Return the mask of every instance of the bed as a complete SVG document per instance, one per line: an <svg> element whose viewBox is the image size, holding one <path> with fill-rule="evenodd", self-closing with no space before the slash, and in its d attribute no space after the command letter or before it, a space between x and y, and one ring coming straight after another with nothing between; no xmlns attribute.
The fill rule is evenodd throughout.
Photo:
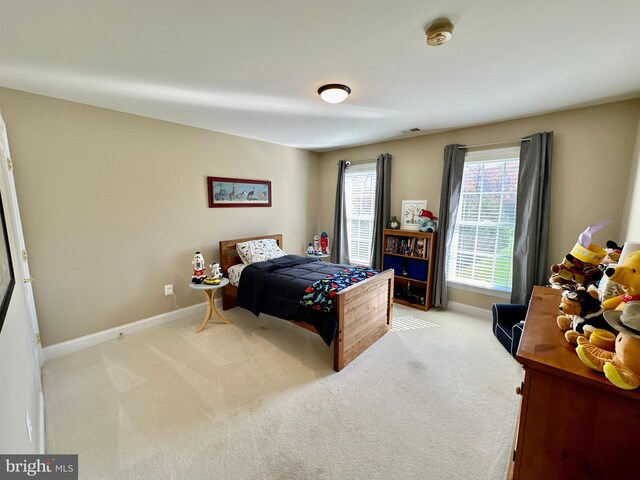
<svg viewBox="0 0 640 480"><path fill-rule="evenodd" d="M393 300L393 270L387 270L339 291L335 297L332 312L337 322L336 332L332 343L334 352L333 365L335 371L340 371L386 333L391 327ZM254 240L273 239L280 248L282 244L282 234L219 241L222 273L228 277L231 270L233 276L238 277L243 263L237 252L236 245ZM237 306L238 289L236 285L230 284L222 289L223 311ZM304 321L288 320L291 322L314 333L318 334L315 327Z"/></svg>

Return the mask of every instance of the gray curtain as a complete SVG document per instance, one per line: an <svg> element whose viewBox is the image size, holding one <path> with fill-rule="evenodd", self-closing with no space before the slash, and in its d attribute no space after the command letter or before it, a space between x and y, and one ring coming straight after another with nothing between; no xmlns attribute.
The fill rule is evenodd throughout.
<svg viewBox="0 0 640 480"><path fill-rule="evenodd" d="M553 140L553 132L543 132L528 136L532 139L521 143L518 185L513 263L513 275L511 303L528 304L534 285L546 285L549 274L549 266L547 262L550 208L550 186Z"/></svg>
<svg viewBox="0 0 640 480"><path fill-rule="evenodd" d="M445 146L444 155L444 163L439 215L438 234L436 245L436 255L434 269L434 280L433 303L435 307L446 307L448 302L446 279L446 255L452 240L459 202L466 150L461 145L453 144Z"/></svg>
<svg viewBox="0 0 640 480"><path fill-rule="evenodd" d="M351 162L341 159L338 163L338 171L334 219L333 240L332 244L331 259L333 263L350 264L347 228L346 202L345 193L345 173Z"/></svg>
<svg viewBox="0 0 640 480"><path fill-rule="evenodd" d="M380 154L377 159L376 170L376 179L375 208L372 245L371 267L378 270L382 270L382 246L384 230L390 217L391 166L391 154Z"/></svg>

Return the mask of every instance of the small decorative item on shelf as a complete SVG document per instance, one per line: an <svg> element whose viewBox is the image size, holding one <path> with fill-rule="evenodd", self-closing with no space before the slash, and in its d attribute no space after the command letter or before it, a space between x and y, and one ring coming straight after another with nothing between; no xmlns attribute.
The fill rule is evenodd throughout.
<svg viewBox="0 0 640 480"><path fill-rule="evenodd" d="M205 272L206 264L203 255L198 250L194 255L192 262L193 270L192 279L192 283L197 284L202 284L203 280L207 278Z"/></svg>
<svg viewBox="0 0 640 480"><path fill-rule="evenodd" d="M313 243L311 242L310 241L306 250L306 252L308 255L312 255L314 254Z"/></svg>
<svg viewBox="0 0 640 480"><path fill-rule="evenodd" d="M392 216L389 222L388 227L391 229L398 229L400 228L400 224L396 216Z"/></svg>
<svg viewBox="0 0 640 480"><path fill-rule="evenodd" d="M319 240L319 236L317 235L315 235L313 241L313 246L314 254L318 255L320 250Z"/></svg>

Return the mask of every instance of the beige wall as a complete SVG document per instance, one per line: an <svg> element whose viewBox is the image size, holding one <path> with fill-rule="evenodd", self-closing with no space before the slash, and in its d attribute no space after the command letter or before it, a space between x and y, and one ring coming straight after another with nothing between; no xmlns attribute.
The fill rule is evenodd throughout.
<svg viewBox="0 0 640 480"><path fill-rule="evenodd" d="M623 226L622 217L628 188L615 178L626 177L631 168L640 112L640 100L622 102L318 154L1 88L0 107L7 124L15 166L16 181L35 286L36 302L45 346L173 310L172 298L163 296L163 285L173 283L180 307L200 303L201 297L187 288L193 251L202 250L208 263L218 257L218 240L278 232L284 233L285 250L299 254L313 232L332 229L337 160L343 158L355 161L373 159L384 151L393 154L392 212L398 214L402 199L428 199L431 211L438 212L444 146L449 143L482 143L510 139L545 130L555 131L550 261L561 260L585 225L607 218L614 222L596 237L596 241L625 240L628 227L637 234L639 180L637 170L628 190L632 204ZM274 193L273 208L207 209L205 177L209 175L272 180ZM451 290L450 299L487 309L496 298Z"/></svg>
<svg viewBox="0 0 640 480"><path fill-rule="evenodd" d="M320 193L327 200L335 197L336 163L340 158L353 161L376 158L380 153L389 153L393 155L392 176L392 214L398 215L402 199L428 199L428 208L437 213L439 209L444 146L451 143L478 144L514 139L542 131L554 131L554 152L552 172L552 185L550 241L550 263L560 261L575 243L578 235L587 225L606 219L612 220L612 224L596 235L595 241L603 243L610 238L621 242L622 213L627 192L627 177L631 168L640 112L640 100L632 100L509 121L324 153L321 156L320 176L321 180ZM499 300L488 296L450 289L450 300L484 308ZM320 224L330 229L333 223L333 201L327 201L320 212Z"/></svg>
<svg viewBox="0 0 640 480"><path fill-rule="evenodd" d="M179 307L203 302L202 295L188 288L194 251L201 249L208 263L218 258L219 240L273 233L283 233L285 251L299 254L316 228L318 157L315 153L6 89L0 88L0 107L6 122L13 156L16 182L33 277L36 303L44 346L173 310L173 298L163 296L163 285L173 283ZM273 204L272 208L207 208L205 176L218 176L272 180Z"/></svg>
<svg viewBox="0 0 640 480"><path fill-rule="evenodd" d="M623 212L623 220L621 230L621 240L640 242L640 122L637 131L636 140L631 169L629 175L629 181L626 202Z"/></svg>

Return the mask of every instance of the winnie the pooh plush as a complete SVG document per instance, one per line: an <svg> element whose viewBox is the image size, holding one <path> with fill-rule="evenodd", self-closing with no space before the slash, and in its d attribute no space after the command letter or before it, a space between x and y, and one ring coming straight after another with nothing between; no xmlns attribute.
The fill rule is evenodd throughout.
<svg viewBox="0 0 640 480"><path fill-rule="evenodd" d="M557 323L560 329L565 331L565 338L571 345L576 346L578 337L584 335L588 338L595 329L601 329L613 331L603 316L603 310L600 304L597 290L592 290L578 289L574 291L565 291L562 296L561 302L559 308L562 314L557 317Z"/></svg>
<svg viewBox="0 0 640 480"><path fill-rule="evenodd" d="M640 301L640 250L630 253L621 265L610 267L605 270L605 275L612 281L622 286L623 294L606 300L601 304L605 310L622 309L625 303L632 301Z"/></svg>
<svg viewBox="0 0 640 480"><path fill-rule="evenodd" d="M631 301L624 304L623 310L611 310L604 313L605 318L610 325L620 332L615 340L615 352L609 352L591 344L584 336L577 339L578 345L576 351L581 361L594 370L604 373L607 379L617 387L628 390L636 389L640 384L640 301Z"/></svg>

